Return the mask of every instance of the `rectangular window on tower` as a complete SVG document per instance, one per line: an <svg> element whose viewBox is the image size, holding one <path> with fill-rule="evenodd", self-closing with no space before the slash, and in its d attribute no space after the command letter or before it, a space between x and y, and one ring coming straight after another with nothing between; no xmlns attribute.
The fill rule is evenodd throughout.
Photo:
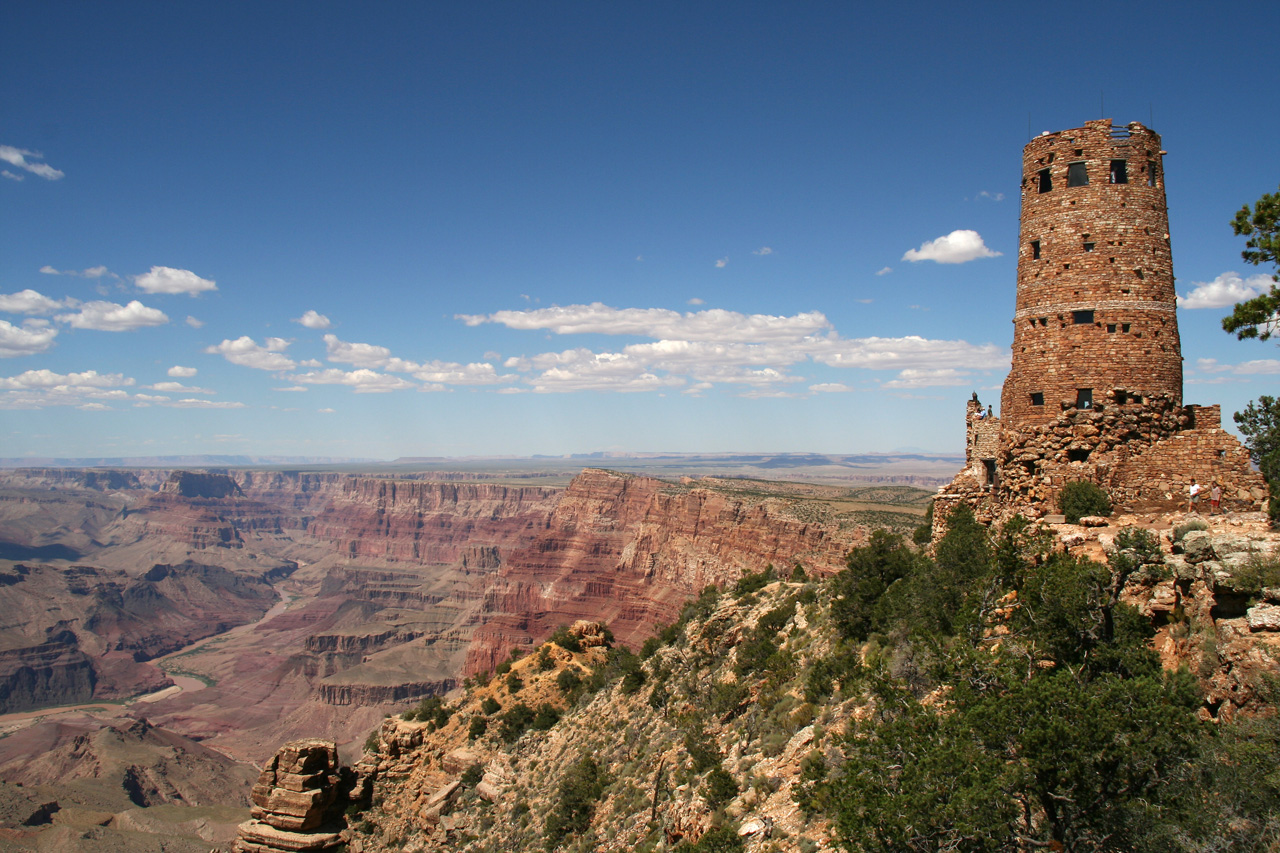
<svg viewBox="0 0 1280 853"><path fill-rule="evenodd" d="M1156 162L1154 161L1147 161L1147 182L1148 186L1154 187L1157 185Z"/></svg>
<svg viewBox="0 0 1280 853"><path fill-rule="evenodd" d="M1068 187L1088 186L1089 180L1085 162L1071 162L1068 167Z"/></svg>
<svg viewBox="0 0 1280 853"><path fill-rule="evenodd" d="M1093 404L1092 392L1092 388L1082 388L1077 390L1076 408L1081 409L1087 409L1092 408Z"/></svg>
<svg viewBox="0 0 1280 853"><path fill-rule="evenodd" d="M1033 259L1041 259L1041 245L1040 241L1036 240L1031 242L1031 246Z"/></svg>
<svg viewBox="0 0 1280 853"><path fill-rule="evenodd" d="M1030 397L1031 405L1036 406L1044 406L1044 396L1043 392L1031 392Z"/></svg>
<svg viewBox="0 0 1280 853"><path fill-rule="evenodd" d="M1038 172L1038 193L1046 193L1052 191L1052 182L1050 174L1050 170L1046 168Z"/></svg>
<svg viewBox="0 0 1280 853"><path fill-rule="evenodd" d="M1110 172L1110 183L1115 184L1128 184L1127 165L1127 161L1122 159L1111 161Z"/></svg>
<svg viewBox="0 0 1280 853"><path fill-rule="evenodd" d="M1073 322L1075 324L1090 324L1094 322L1094 310L1079 310L1072 312Z"/></svg>

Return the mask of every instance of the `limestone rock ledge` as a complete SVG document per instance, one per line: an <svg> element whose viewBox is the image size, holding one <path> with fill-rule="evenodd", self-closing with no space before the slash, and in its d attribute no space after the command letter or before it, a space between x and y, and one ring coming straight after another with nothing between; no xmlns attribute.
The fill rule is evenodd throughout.
<svg viewBox="0 0 1280 853"><path fill-rule="evenodd" d="M274 853L278 851L320 851L335 849L346 841L343 813L355 782L354 773L340 764L335 742L316 739L292 741L282 747L267 764L251 792L253 805L250 820L240 824L234 850L238 853Z"/></svg>

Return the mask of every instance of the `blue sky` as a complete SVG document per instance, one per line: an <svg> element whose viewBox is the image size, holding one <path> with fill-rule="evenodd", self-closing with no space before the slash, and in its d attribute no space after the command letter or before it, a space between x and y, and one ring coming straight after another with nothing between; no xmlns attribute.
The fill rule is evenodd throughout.
<svg viewBox="0 0 1280 853"><path fill-rule="evenodd" d="M1267 84L1280 5L1092 2L1036 10L1023 4L647 3L47 3L12 6L0 42L0 415L1 457L214 453L381 457L637 451L960 451L969 392L997 404L1012 335L1021 149L1031 135L1100 118L1146 123L1163 135L1186 376L1185 400L1236 410L1277 385L1280 353L1272 343L1237 342L1218 327L1227 303L1263 283L1227 224L1238 208L1279 184L1280 111Z"/></svg>

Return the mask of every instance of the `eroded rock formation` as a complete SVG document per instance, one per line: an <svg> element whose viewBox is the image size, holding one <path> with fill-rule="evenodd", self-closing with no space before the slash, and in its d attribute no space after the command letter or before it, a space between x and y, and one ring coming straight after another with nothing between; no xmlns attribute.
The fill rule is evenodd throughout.
<svg viewBox="0 0 1280 853"><path fill-rule="evenodd" d="M340 764L336 746L332 741L309 739L290 742L281 748L266 765L252 791L251 819L239 826L239 837L233 848L240 853L274 853L278 851L321 851L334 849L346 841L341 831L346 827L342 816L355 783L354 773Z"/></svg>

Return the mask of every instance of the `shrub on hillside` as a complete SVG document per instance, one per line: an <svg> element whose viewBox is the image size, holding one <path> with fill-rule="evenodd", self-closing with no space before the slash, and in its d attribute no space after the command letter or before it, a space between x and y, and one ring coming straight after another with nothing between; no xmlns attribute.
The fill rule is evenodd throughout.
<svg viewBox="0 0 1280 853"><path fill-rule="evenodd" d="M1109 516L1112 510L1111 500L1105 491L1091 481L1072 481L1065 485L1059 497L1059 506L1068 523L1077 524L1081 518L1087 516Z"/></svg>
<svg viewBox="0 0 1280 853"><path fill-rule="evenodd" d="M580 834L588 828L597 802L604 791L606 781L603 773L594 759L588 755L580 759L566 771L559 784L554 804L546 820L546 839L548 849L555 849L567 836Z"/></svg>

